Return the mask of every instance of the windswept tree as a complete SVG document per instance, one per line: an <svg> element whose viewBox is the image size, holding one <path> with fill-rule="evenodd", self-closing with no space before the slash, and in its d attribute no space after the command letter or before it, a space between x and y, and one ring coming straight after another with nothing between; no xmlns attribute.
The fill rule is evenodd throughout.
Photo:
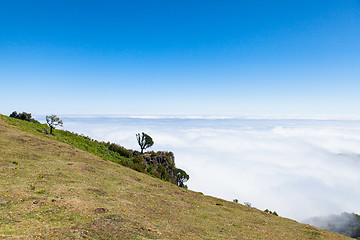
<svg viewBox="0 0 360 240"><path fill-rule="evenodd" d="M180 169L175 169L176 182L178 186L183 187L188 187L184 184L187 180L188 182L189 176L184 170Z"/></svg>
<svg viewBox="0 0 360 240"><path fill-rule="evenodd" d="M63 122L60 118L55 115L50 115L52 116L46 116L46 120L48 125L50 128L50 134L52 134L53 129L54 129L58 126L63 126Z"/></svg>
<svg viewBox="0 0 360 240"><path fill-rule="evenodd" d="M142 154L144 149L150 148L154 143L151 137L143 132L142 133L141 135L140 133L136 134L136 137L139 145L141 149L141 154Z"/></svg>

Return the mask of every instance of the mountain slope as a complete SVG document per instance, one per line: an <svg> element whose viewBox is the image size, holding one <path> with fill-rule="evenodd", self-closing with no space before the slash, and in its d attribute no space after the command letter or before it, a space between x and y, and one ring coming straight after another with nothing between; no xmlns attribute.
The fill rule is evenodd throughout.
<svg viewBox="0 0 360 240"><path fill-rule="evenodd" d="M149 175L171 182L180 186L185 186L184 184L189 178L185 171L176 167L173 153L171 152L160 151L156 152L153 151L142 154L138 151L126 148L117 144L108 142L100 142L90 137L64 130L56 130L50 136L47 124L42 124L31 117L31 113L24 112L19 115L15 110L9 117L3 116L3 118L8 124L16 126L20 129L27 132L46 137L68 144L77 148L93 154L102 158L119 164Z"/></svg>
<svg viewBox="0 0 360 240"><path fill-rule="evenodd" d="M85 238L98 239L281 239L348 239L348 238L287 219L267 214L259 210L187 190L116 164L52 139L24 132L0 119L0 239L81 239Z"/></svg>

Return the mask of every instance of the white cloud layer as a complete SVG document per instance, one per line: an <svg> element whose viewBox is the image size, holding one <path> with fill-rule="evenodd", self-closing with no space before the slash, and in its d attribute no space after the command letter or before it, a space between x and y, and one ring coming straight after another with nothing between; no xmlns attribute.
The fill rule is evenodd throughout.
<svg viewBox="0 0 360 240"><path fill-rule="evenodd" d="M341 120L267 120L245 119L204 119L110 118L63 118L66 129L90 136L95 139L114 142L129 148L138 149L135 134L139 132L145 132L152 136L155 142L153 150L165 150L175 152L176 165L189 173L190 177L188 184L190 189L232 201L235 197L240 202L251 202L253 206L263 210L267 208L273 211L277 211L281 216L292 218L300 221L308 217L340 213L344 211L360 213L360 121Z"/></svg>

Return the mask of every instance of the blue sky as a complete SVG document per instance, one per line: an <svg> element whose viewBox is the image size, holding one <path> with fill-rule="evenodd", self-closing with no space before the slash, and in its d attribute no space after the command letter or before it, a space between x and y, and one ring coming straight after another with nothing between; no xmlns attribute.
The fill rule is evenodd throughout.
<svg viewBox="0 0 360 240"><path fill-rule="evenodd" d="M15 110L31 112L35 114L75 114L198 115L257 116L317 116L360 117L359 101L360 77L360 1L351 0L337 1L176 1L18 1L3 0L0 4L0 51L1 113L8 114Z"/></svg>

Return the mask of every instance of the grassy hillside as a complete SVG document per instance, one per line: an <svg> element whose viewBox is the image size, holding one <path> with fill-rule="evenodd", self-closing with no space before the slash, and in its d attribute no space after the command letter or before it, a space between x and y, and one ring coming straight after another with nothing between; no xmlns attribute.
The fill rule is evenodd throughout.
<svg viewBox="0 0 360 240"><path fill-rule="evenodd" d="M3 116L3 120L9 124L15 126L24 131L34 134L47 137L61 142L69 144L81 150L86 151L102 158L122 165L143 173L171 182L180 186L184 186L184 182L188 180L189 176L181 169L176 168L173 153L164 151L154 152L153 151L142 154L138 151L129 149L110 142L100 142L89 137L75 133L63 130L56 130L51 135L47 132L51 131L46 124L42 124L31 117L31 113L25 113L17 114L17 112L13 112L9 117ZM26 121L18 119L16 117L22 117L22 119L26 119Z"/></svg>
<svg viewBox="0 0 360 240"><path fill-rule="evenodd" d="M348 238L287 219L271 215L253 208L211 197L179 187L175 185L132 170L55 140L35 130L31 133L20 130L25 128L28 123L11 125L5 119L0 118L0 239L157 239L348 239Z"/></svg>

